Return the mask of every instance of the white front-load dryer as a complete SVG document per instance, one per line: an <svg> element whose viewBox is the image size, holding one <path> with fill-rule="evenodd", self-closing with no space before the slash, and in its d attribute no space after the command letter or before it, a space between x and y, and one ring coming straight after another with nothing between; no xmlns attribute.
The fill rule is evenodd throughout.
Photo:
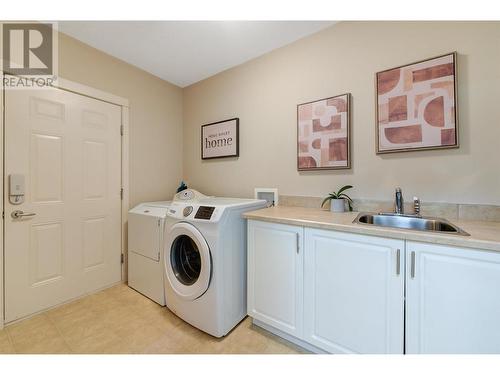
<svg viewBox="0 0 500 375"><path fill-rule="evenodd" d="M200 197L186 200L187 195L197 196L188 192L183 195L182 200L174 200L168 211L165 226L164 273L166 304L171 311L190 324L216 337L223 337L247 315L246 304L246 221L242 216L244 212L265 207L266 202L262 200L229 198Z"/></svg>

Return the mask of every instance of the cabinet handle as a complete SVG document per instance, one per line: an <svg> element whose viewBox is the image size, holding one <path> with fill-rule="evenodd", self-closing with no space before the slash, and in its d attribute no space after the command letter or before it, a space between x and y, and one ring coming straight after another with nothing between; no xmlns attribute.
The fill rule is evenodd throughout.
<svg viewBox="0 0 500 375"><path fill-rule="evenodd" d="M396 275L400 276L400 249L397 249L396 256Z"/></svg>
<svg viewBox="0 0 500 375"><path fill-rule="evenodd" d="M296 236L296 253L299 254L299 234L297 231Z"/></svg>
<svg viewBox="0 0 500 375"><path fill-rule="evenodd" d="M411 253L411 267L410 274L412 279L416 278L415 277L415 253L413 250Z"/></svg>

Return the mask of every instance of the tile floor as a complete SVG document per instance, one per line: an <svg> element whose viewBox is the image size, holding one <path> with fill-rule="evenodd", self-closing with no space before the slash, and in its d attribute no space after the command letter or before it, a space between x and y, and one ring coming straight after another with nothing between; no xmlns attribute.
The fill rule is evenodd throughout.
<svg viewBox="0 0 500 375"><path fill-rule="evenodd" d="M84 353L129 354L141 353L148 354L227 354L233 353L245 354L295 354L305 352L294 345L251 324L251 319L247 318L224 338L216 339L194 328L171 313L125 285L121 284L48 311L7 327L0 331L0 353Z"/></svg>

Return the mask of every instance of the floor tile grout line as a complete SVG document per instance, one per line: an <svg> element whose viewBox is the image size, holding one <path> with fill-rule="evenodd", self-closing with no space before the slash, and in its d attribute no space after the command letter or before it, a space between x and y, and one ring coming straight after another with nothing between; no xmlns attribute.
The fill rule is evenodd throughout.
<svg viewBox="0 0 500 375"><path fill-rule="evenodd" d="M74 354L75 353L72 347L67 341L55 322L52 319L49 314L44 313L49 322L53 325L56 330L61 338L64 342L72 354Z"/></svg>
<svg viewBox="0 0 500 375"><path fill-rule="evenodd" d="M5 329L7 337L8 340L13 349L15 354L19 354L18 353L14 344L14 341L10 335L8 328L7 326Z"/></svg>
<svg viewBox="0 0 500 375"><path fill-rule="evenodd" d="M78 353L78 352L66 339L64 335L60 330L57 325L52 319L52 318L48 317L51 322L56 328L56 329L66 344L73 354ZM119 299L114 295L109 293L105 296L115 302L120 303ZM107 289L103 289L105 290L97 292L96 293L85 296L82 300L99 293L104 291ZM90 308L94 313L98 314L100 313L91 307ZM114 331L113 329L113 333L115 333Z"/></svg>

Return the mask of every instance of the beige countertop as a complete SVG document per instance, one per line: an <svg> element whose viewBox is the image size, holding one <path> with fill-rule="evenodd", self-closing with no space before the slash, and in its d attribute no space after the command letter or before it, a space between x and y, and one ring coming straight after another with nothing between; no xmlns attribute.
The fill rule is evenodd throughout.
<svg viewBox="0 0 500 375"><path fill-rule="evenodd" d="M333 213L327 210L296 207L279 206L247 212L242 216L249 219L315 228L335 230L354 233L415 241L429 242L437 244L465 247L487 250L500 251L500 222L462 221L454 220L450 221L471 235L466 236L390 228L376 226L368 224L358 224L353 222L359 212Z"/></svg>

